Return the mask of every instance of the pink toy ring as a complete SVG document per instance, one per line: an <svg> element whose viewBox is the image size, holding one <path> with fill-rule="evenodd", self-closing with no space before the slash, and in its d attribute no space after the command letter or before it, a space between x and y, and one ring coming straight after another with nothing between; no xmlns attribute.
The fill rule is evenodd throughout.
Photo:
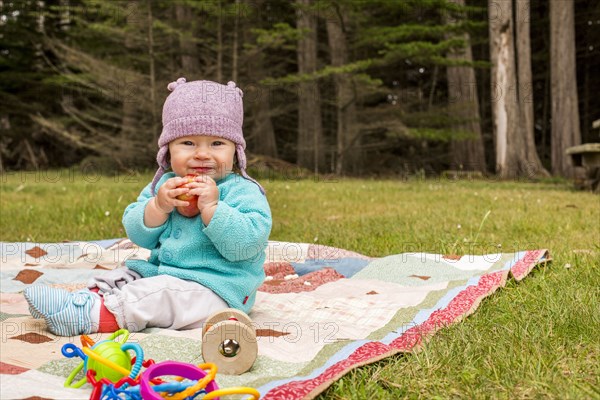
<svg viewBox="0 0 600 400"><path fill-rule="evenodd" d="M140 393L143 399L163 400L159 393L153 390L150 384L151 380L160 376L167 375L177 376L191 380L201 380L208 374L202 369L194 365L175 361L165 361L150 366L142 375L140 385ZM218 386L214 380L211 380L206 386L204 390L208 393L213 391L218 390Z"/></svg>

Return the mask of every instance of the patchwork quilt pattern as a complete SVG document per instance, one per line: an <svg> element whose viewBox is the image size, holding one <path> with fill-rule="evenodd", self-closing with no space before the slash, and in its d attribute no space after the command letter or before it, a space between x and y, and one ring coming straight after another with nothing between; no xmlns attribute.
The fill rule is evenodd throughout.
<svg viewBox="0 0 600 400"><path fill-rule="evenodd" d="M551 261L547 250L527 250L519 252L478 255L450 255L419 253L406 253L374 258L346 250L314 244L283 242L270 242L266 250L267 258L264 266L267 278L259 290L256 303L250 314L257 330L259 355L251 370L239 376L216 375L219 387L248 386L257 388L264 399L290 399L313 398L351 369L398 353L415 351L436 331L457 322L474 311L482 300L503 286L509 278L521 280L537 265ZM92 388L88 384L79 389L64 388L64 380L81 360L62 357L60 349L66 343L79 344L79 337L57 337L46 330L45 323L30 316L22 292L30 284L45 284L73 290L83 287L89 278L120 266L129 258L147 258L150 252L136 246L126 238L102 241L53 243L0 243L0 321L2 328L0 359L0 399L87 399ZM152 328L129 336L129 341L141 344L146 357L156 361L173 360L197 364L203 362L201 354L201 330L175 331ZM90 335L94 341L103 340L108 334Z"/></svg>

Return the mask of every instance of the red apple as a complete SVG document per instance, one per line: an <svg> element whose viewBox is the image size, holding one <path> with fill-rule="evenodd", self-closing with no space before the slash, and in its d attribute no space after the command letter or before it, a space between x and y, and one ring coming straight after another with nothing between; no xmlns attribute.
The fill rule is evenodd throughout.
<svg viewBox="0 0 600 400"><path fill-rule="evenodd" d="M177 195L177 199L188 202L190 204L187 206L180 206L176 207L177 211L182 215L190 218L195 216L199 214L200 212L197 206L198 196L186 194L182 194L178 196ZM189 174L184 177L188 181L178 188L186 187L189 183L194 181L196 175Z"/></svg>

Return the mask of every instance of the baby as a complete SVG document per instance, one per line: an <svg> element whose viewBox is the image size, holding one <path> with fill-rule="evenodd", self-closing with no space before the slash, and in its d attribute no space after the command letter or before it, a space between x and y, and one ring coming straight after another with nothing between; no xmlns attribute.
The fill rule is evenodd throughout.
<svg viewBox="0 0 600 400"><path fill-rule="evenodd" d="M209 81L186 82L184 77L168 85L172 93L167 97L163 109L163 128L159 141L157 160L159 168L152 181L142 191L137 200L126 208L122 222L132 242L152 251L148 260L131 259L126 261L126 266L91 279L87 289L72 293L65 290L38 285L27 288L24 294L34 318L44 318L50 331L57 335L67 336L100 332L111 332L120 328L137 331L150 327L174 329L190 329L200 327L210 314L231 306L248 313L255 301L256 291L265 278L263 267L266 247L272 224L270 209L263 188L246 173L245 141L242 133L243 111L242 92L233 81L223 85ZM177 198L183 196L197 196L198 215L189 218L178 212L176 208L190 206L189 202Z"/></svg>

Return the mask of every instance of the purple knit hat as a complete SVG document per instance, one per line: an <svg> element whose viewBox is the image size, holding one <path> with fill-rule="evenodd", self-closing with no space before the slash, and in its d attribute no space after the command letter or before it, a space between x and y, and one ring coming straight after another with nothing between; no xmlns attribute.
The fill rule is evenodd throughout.
<svg viewBox="0 0 600 400"><path fill-rule="evenodd" d="M246 158L245 153L246 143L243 136L242 126L243 122L243 92L232 80L225 85L210 81L198 81L186 82L186 78L180 78L168 85L168 89L172 92L165 100L162 117L163 129L158 142L159 148L157 156L158 169L153 179L151 190L155 194L155 187L159 180L170 167L168 156L168 146L170 142L180 137L194 135L217 136L235 142L238 166L243 177L257 184L264 195L264 190L260 184L246 174Z"/></svg>

